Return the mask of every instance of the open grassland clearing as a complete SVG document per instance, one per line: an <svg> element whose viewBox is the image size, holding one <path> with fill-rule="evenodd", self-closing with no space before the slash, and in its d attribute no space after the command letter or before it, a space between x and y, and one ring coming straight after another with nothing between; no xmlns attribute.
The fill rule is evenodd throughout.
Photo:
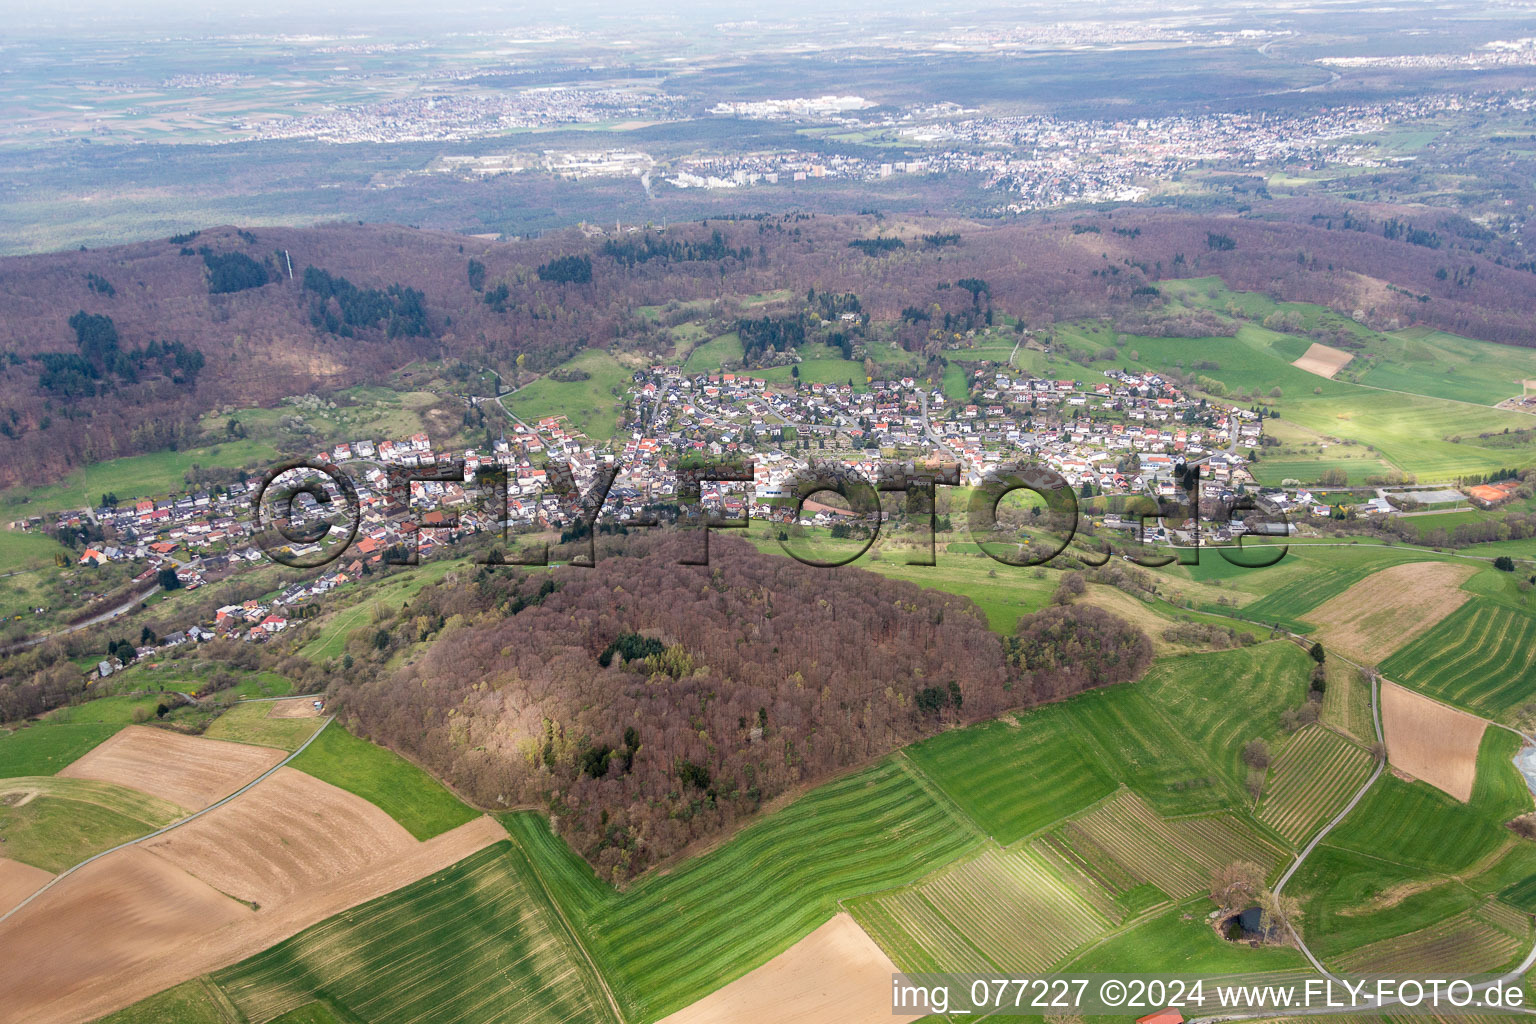
<svg viewBox="0 0 1536 1024"><path fill-rule="evenodd" d="M1067 704L1053 704L965 729L952 730L907 748L905 754L997 842L1007 845L1044 828L1063 817L1089 806L1113 792L1117 784L1084 748L1077 734Z"/></svg>
<svg viewBox="0 0 1536 1024"><path fill-rule="evenodd" d="M1303 728L1290 739L1271 765L1257 814L1258 818L1294 845L1300 846L1342 807L1369 775L1373 762L1369 752L1319 724Z"/></svg>
<svg viewBox="0 0 1536 1024"><path fill-rule="evenodd" d="M241 787L283 759L280 750L204 739L141 726L129 726L58 773L61 777L95 779L132 788L160 797L191 810L199 810Z"/></svg>
<svg viewBox="0 0 1536 1024"><path fill-rule="evenodd" d="M1536 377L1536 354L1528 349L1465 338L1424 327L1414 327L1372 336L1368 349L1377 356L1358 376L1362 384L1486 405L1521 394L1521 379Z"/></svg>
<svg viewBox="0 0 1536 1024"><path fill-rule="evenodd" d="M386 748L355 736L334 724L319 735L290 766L358 796L380 808L420 841L433 837L474 819L479 813L462 802L433 777Z"/></svg>
<svg viewBox="0 0 1536 1024"><path fill-rule="evenodd" d="M203 733L204 738L244 743L295 751L321 726L323 720L316 716L312 701L304 697L296 700L243 702L222 713Z"/></svg>
<svg viewBox="0 0 1536 1024"><path fill-rule="evenodd" d="M892 578L900 579L969 598L980 608L992 630L1011 635L1022 616L1039 610L1046 605L1058 581L1053 575L1038 580L1025 570L1000 564L988 557L962 554L947 549L942 538L938 542L937 566L910 566L903 563L919 554L915 550L905 551L895 547L875 561L866 556L858 561L859 566ZM775 542L771 550L783 553Z"/></svg>
<svg viewBox="0 0 1536 1024"><path fill-rule="evenodd" d="M1383 731L1390 765L1464 802L1471 798L1477 770L1479 749L1486 725L1485 720L1443 704L1391 682L1382 682L1380 688Z"/></svg>
<svg viewBox="0 0 1536 1024"><path fill-rule="evenodd" d="M507 825L535 860L542 878L567 912L631 1021L652 1021L681 1008L775 956L832 917L840 900L911 883L984 842L963 813L934 794L899 760L889 759L828 783L750 825L725 843L664 873L649 873L621 894L597 879L589 867L549 834L545 820L531 813L506 816Z"/></svg>
<svg viewBox="0 0 1536 1024"><path fill-rule="evenodd" d="M906 1024L920 1020L922 1015L892 1015L889 985L896 966L848 914L841 913L772 960L695 1003L664 1018L661 1024L758 1024L769 1006L775 1020L827 1024L888 1018Z"/></svg>
<svg viewBox="0 0 1536 1024"><path fill-rule="evenodd" d="M39 531L22 531L0 526L0 573L8 573L31 568L54 566L54 557L59 554L71 554L53 536Z"/></svg>
<svg viewBox="0 0 1536 1024"><path fill-rule="evenodd" d="M1179 338L1124 337L1128 347L1117 351L1114 363L1163 373L1197 361L1214 365L1201 374L1222 383L1229 395L1268 396L1285 420L1320 433L1374 447L1376 455L1398 470L1418 475L1423 481L1450 480L1465 473L1490 471L1508 463L1509 451L1478 444L1478 435L1530 424L1521 414L1491 409L1486 395L1470 402L1436 396L1444 387L1426 380L1401 392L1360 386L1343 379L1352 375L1352 367L1332 380L1293 365L1310 344L1302 339L1249 323L1240 323L1235 337ZM1269 471L1261 459L1259 472Z"/></svg>
<svg viewBox="0 0 1536 1024"><path fill-rule="evenodd" d="M1478 570L1473 564L1438 561L1404 563L1376 572L1305 614L1305 618L1319 627L1315 637L1327 646L1368 664L1375 664L1442 621L1472 596L1461 586Z"/></svg>
<svg viewBox="0 0 1536 1024"><path fill-rule="evenodd" d="M689 354L683 365L684 373L714 373L729 365L740 365L744 357L744 350L739 336L733 331L697 345Z"/></svg>
<svg viewBox="0 0 1536 1024"><path fill-rule="evenodd" d="M1332 331L1343 330L1354 338L1349 350L1355 357L1343 375L1368 386L1490 406L1500 398L1519 393L1521 377L1536 377L1536 354L1528 349L1457 336L1427 327L1413 327L1380 333L1323 306L1298 302L1277 302L1259 293L1231 291L1214 278L1159 282L1164 294L1177 295L1189 304L1225 312L1232 303L1251 319L1261 319L1275 312L1296 314L1301 331L1322 327ZM1298 348L1307 344L1302 338L1288 339Z"/></svg>
<svg viewBox="0 0 1536 1024"><path fill-rule="evenodd" d="M802 359L799 363L752 370L749 375L776 384L789 384L796 380L809 384L851 384L855 391L869 390L862 362L843 359L840 348L818 344L805 344L798 349Z"/></svg>
<svg viewBox="0 0 1536 1024"><path fill-rule="evenodd" d="M1532 699L1530 680L1536 665L1536 617L1480 595L1467 602L1432 629L1382 663L1381 672L1435 698L1497 718Z"/></svg>
<svg viewBox="0 0 1536 1024"><path fill-rule="evenodd" d="M188 814L185 810L169 802L132 789L92 780L46 776L0 779L0 836L5 856L55 874L99 852L148 833Z"/></svg>
<svg viewBox="0 0 1536 1024"><path fill-rule="evenodd" d="M501 400L504 407L529 425L536 427L539 420L550 417L565 417L568 429L580 432L595 440L604 441L615 435L623 405L623 390L633 375L614 356L600 349L586 349L550 374L523 387ZM562 373L585 378L560 381L555 376Z"/></svg>
<svg viewBox="0 0 1536 1024"><path fill-rule="evenodd" d="M451 1024L493 1016L504 1022L588 1022L612 1020L599 984L551 907L521 850L502 841L442 871L315 926L213 977L251 1024L262 1024L324 997L357 1018L375 1024Z"/></svg>

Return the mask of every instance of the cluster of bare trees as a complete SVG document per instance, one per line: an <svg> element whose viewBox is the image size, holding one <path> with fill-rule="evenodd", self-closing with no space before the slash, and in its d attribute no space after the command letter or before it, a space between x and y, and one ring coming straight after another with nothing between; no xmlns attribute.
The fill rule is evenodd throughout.
<svg viewBox="0 0 1536 1024"><path fill-rule="evenodd" d="M366 638L382 662L413 644L418 652L393 672L350 671L334 697L351 724L371 737L400 749L485 806L535 806L549 810L558 830L608 877L621 880L724 828L790 788L820 779L941 729L1081 689L1134 677L1151 657L1148 640L1126 624L1092 608L1056 609L1022 635L1029 655L1009 655L970 600L853 569L820 569L766 554L730 537L713 540L709 567L678 564L697 552L699 538L675 534L651 538L603 538L596 568L528 572L498 568L428 589Z"/></svg>
<svg viewBox="0 0 1536 1024"><path fill-rule="evenodd" d="M197 441L197 419L210 410L385 378L411 360L451 355L511 372L549 369L586 346L671 349L671 335L639 307L687 303L718 316L722 333L740 312L733 297L785 289L784 313L795 313L810 290L857 295L863 312L892 326L896 343L933 361L963 331L1004 311L1031 328L1081 316L1115 315L1145 333L1216 333L1220 326L1196 314L1163 315L1157 283L1166 278L1217 274L1231 287L1321 303L1381 327L1421 322L1473 337L1527 345L1536 299L1529 272L1505 265L1484 239L1462 238L1452 223L1431 225L1441 248L1427 248L1331 210L1286 206L1260 220L1147 210L1041 216L1002 226L923 221L906 247L869 254L847 244L870 233L869 217L787 215L674 226L653 241L658 257L635 263L611 255L605 242L574 231L510 244L388 226L332 225L308 229L213 229L185 239L0 260L0 351L0 487L30 476L49 480L81 464ZM62 401L42 386L36 355L74 351L69 318L81 312L110 317L126 351L160 341L182 346L206 362L193 387L178 387L166 377L108 381L98 395ZM388 330L363 328L344 338L313 323L301 281L285 276L287 266L317 268L368 289L411 288L425 296L425 337L391 336ZM279 269L266 284L228 293L211 293L202 251L242 253ZM591 280L545 280L537 268L568 257L589 261ZM942 247L915 244L924 226L959 237Z"/></svg>

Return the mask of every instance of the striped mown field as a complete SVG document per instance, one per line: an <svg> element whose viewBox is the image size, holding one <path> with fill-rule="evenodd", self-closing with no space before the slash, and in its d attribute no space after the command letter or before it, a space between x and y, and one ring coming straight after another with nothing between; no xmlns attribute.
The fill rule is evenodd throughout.
<svg viewBox="0 0 1536 1024"><path fill-rule="evenodd" d="M507 815L504 822L534 858L542 879L566 911L633 1024L657 1020L771 959L833 916L840 901L905 885L967 854L985 842L972 821L898 756L835 780L749 825L726 843L665 873L651 873L621 893L604 884L534 814Z"/></svg>
<svg viewBox="0 0 1536 1024"><path fill-rule="evenodd" d="M495 844L448 869L316 925L250 959L213 975L215 981L252 1024L264 1024L323 997L357 1019L377 1024L444 1024L484 1018L492 1006L497 1020L512 1024L558 1022L581 1024L614 1020L598 983L550 905L522 852L509 842Z"/></svg>
<svg viewBox="0 0 1536 1024"><path fill-rule="evenodd" d="M1536 669L1536 618L1485 598L1473 598L1420 638L1381 663L1383 674L1431 696L1496 718L1532 698L1530 678Z"/></svg>

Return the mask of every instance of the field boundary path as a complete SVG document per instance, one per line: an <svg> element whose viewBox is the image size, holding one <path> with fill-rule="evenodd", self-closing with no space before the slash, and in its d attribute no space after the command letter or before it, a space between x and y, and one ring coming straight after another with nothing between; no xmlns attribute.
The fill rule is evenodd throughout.
<svg viewBox="0 0 1536 1024"><path fill-rule="evenodd" d="M89 864L110 854L160 836L186 824L228 803L251 789L286 765L304 751L334 720L334 716L325 716L323 723L304 743L282 760L230 794L194 813L156 830L98 853L62 871L36 891L0 916L2 922L29 904L62 880Z"/></svg>

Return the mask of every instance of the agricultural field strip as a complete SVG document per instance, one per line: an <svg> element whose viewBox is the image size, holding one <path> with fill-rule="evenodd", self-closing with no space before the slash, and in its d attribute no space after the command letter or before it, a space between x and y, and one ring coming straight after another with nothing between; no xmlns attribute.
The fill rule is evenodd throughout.
<svg viewBox="0 0 1536 1024"><path fill-rule="evenodd" d="M958 931L924 895L914 887L857 901L851 911L860 923L903 970L917 970L929 967L940 972L983 973L999 969L965 935Z"/></svg>
<svg viewBox="0 0 1536 1024"><path fill-rule="evenodd" d="M1382 663L1382 670L1418 690L1461 707L1494 713L1509 710L1525 696L1523 683L1536 663L1536 621L1485 599L1473 599L1428 633Z"/></svg>
<svg viewBox="0 0 1536 1024"><path fill-rule="evenodd" d="M1498 924L1489 921L1478 907L1425 928L1368 944L1335 958L1339 970L1351 974L1387 974L1399 973L1422 975L1436 972L1487 971L1508 962L1529 938L1530 926L1515 930L1506 927L1508 916L1495 913Z"/></svg>
<svg viewBox="0 0 1536 1024"><path fill-rule="evenodd" d="M892 759L830 783L781 811L748 826L732 841L683 865L673 873L648 877L621 895L585 882L573 896L584 908L578 918L580 932L628 1016L664 1016L768 960L834 913L839 899L901 886L921 877L927 864L948 863L982 841L969 830L957 832L952 813L936 805L900 761ZM566 875L581 869L575 864L555 870ZM808 827L821 842L805 842Z"/></svg>
<svg viewBox="0 0 1536 1024"><path fill-rule="evenodd" d="M1045 864L1027 849L1004 851L988 849L979 856L942 870L938 875L919 884L919 891L943 918L986 955L998 969L1040 971L1063 959L1065 955L1109 927L1110 922L1094 911L1090 905L1051 873Z"/></svg>
<svg viewBox="0 0 1536 1024"><path fill-rule="evenodd" d="M1211 870L1230 859L1250 859L1271 868L1283 857L1282 851L1232 814L1198 818L1167 819L1159 815L1131 791L1125 791L1101 807L1068 823L1061 831L1069 843L1100 850L1139 882L1150 883L1176 899L1202 890Z"/></svg>
<svg viewBox="0 0 1536 1024"><path fill-rule="evenodd" d="M411 1024L432 1019L447 1005L460 1015L471 1015L495 1002L501 1020L578 1020L577 1014L597 1012L597 1006L575 1007L567 1017L551 1018L534 1001L539 989L526 993L521 1000L508 1000L523 982L522 975L537 976L546 986L579 980L581 970L573 960L552 975L537 962L562 952L563 942L545 926L537 907L527 901L526 881L515 876L502 861L504 854L486 857L448 884L453 892L445 902L441 884L420 884L405 895L389 895L373 904L335 916L283 944L223 972L215 979L247 1016L263 1022L312 1002L318 993L306 982L313 978L327 992L340 996L347 1009L382 1024ZM440 958L462 917L478 913L496 920L498 928ZM511 961L499 958L509 932L536 934L538 938ZM474 980L472 1002L463 1002L465 978ZM288 949L300 950L298 968L287 957ZM511 1014L526 1004L530 1016ZM491 972L475 971L481 965L495 965ZM423 918L438 922L423 930Z"/></svg>
<svg viewBox="0 0 1536 1024"><path fill-rule="evenodd" d="M604 973L599 969L587 946L582 940L580 933L572 924L561 901L556 898L533 856L524 849L520 840L513 836L512 842L525 856L529 873L537 883L551 911L555 915L569 942L587 965L592 977L600 988L615 1021L623 1022L624 1015Z"/></svg>
<svg viewBox="0 0 1536 1024"><path fill-rule="evenodd" d="M1118 890L1111 890L1106 883L1094 875L1090 866L1073 848L1055 835L1046 835L1038 838L1029 844L1029 849L1054 869L1064 882L1112 924L1118 926L1124 921L1125 914L1115 901L1115 896L1135 886L1130 884Z"/></svg>
<svg viewBox="0 0 1536 1024"><path fill-rule="evenodd" d="M334 719L327 715L319 729L295 751L232 793L218 800L201 810L144 835L95 854L57 874L50 881L26 898L0 915L0 922L4 921L62 880L86 865L118 850L133 846L171 831L232 801L258 784L299 755Z"/></svg>
<svg viewBox="0 0 1536 1024"><path fill-rule="evenodd" d="M1258 817L1294 844L1299 843L1328 816L1332 810L1343 803L1370 771L1371 759L1367 751L1326 728L1312 724L1291 738L1270 770L1270 782L1262 796Z"/></svg>

